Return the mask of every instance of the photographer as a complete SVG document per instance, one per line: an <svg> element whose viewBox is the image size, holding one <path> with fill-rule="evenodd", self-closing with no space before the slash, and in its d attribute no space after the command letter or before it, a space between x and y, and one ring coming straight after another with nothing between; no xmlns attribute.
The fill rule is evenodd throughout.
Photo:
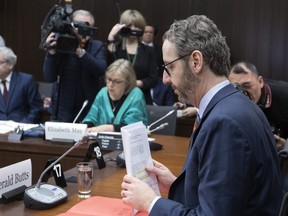
<svg viewBox="0 0 288 216"><path fill-rule="evenodd" d="M262 109L266 116L269 122L275 137L278 150L282 150L284 146L285 142L288 137L288 84L287 82L269 79L265 79L259 74L257 69L255 65L249 62L238 62L231 69L228 77L231 83L236 83L249 93L251 100L255 103Z"/></svg>
<svg viewBox="0 0 288 216"><path fill-rule="evenodd" d="M150 92L150 89L156 86L157 82L157 73L158 75L156 60L156 56L153 48L145 45L141 43L141 37L145 28L146 22L143 16L140 12L136 10L128 9L121 14L120 20L120 24L114 25L110 32L108 36L108 64L110 64L117 59L123 58L129 60L132 64L135 70L137 79L137 86L143 91L147 105L153 103ZM121 39L116 42L117 38Z"/></svg>
<svg viewBox="0 0 288 216"><path fill-rule="evenodd" d="M52 32L46 39L46 46L49 48L45 57L43 71L45 79L50 82L54 82L52 96L52 100L50 108L51 120L55 120L65 122L72 122L83 105L84 100L88 100L88 104L79 117L77 122L81 122L83 118L87 114L94 99L100 88L99 78L104 75L107 66L105 49L102 42L96 40L92 40L89 36L81 35L80 28L82 26L87 26L87 28L94 26L94 16L89 11L81 10L77 10L71 16L73 26L79 26L76 30L76 35L82 38L81 42L73 53L65 52L57 49L57 36L59 33Z"/></svg>

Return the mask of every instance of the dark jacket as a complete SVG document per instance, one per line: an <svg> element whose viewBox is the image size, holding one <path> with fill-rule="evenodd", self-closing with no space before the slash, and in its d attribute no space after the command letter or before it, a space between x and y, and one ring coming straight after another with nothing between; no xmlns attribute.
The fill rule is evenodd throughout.
<svg viewBox="0 0 288 216"><path fill-rule="evenodd" d="M32 75L20 72L13 71L12 74L11 79L8 96L6 104L5 103L2 94L0 94L0 120L12 120L16 122L27 123L40 123L42 118L43 110L43 103L39 94L36 83Z"/></svg>
<svg viewBox="0 0 288 216"><path fill-rule="evenodd" d="M274 216L278 214L283 196L280 173L280 168L276 148L275 141L268 122L263 113L258 106L237 90L232 85L228 85L220 90L212 99L205 110L199 125L194 133L192 142L182 171L179 177L175 180L170 188L169 195L169 199L160 198L155 204L149 215L152 216L172 215L211 216L209 215L222 216L254 216L259 215Z"/></svg>
<svg viewBox="0 0 288 216"><path fill-rule="evenodd" d="M261 108L265 114L269 122L274 133L279 135L281 137L287 139L288 137L288 83L283 81L279 81L267 79L265 79L263 88L262 89L260 101L259 100L258 104Z"/></svg>
<svg viewBox="0 0 288 216"><path fill-rule="evenodd" d="M50 111L52 115L52 119L54 119L65 122L72 122L81 108L85 100L88 100L88 104L82 113L77 122L81 122L83 118L88 112L100 88L99 78L104 75L107 67L106 58L106 52L102 42L94 40L88 42L86 52L82 58L78 58L77 54L69 54L57 53L54 55L46 54L43 71L45 80L49 82L54 82L52 97L52 103ZM60 78L58 81L58 75Z"/></svg>
<svg viewBox="0 0 288 216"><path fill-rule="evenodd" d="M143 86L141 89L143 92L145 97L146 103L147 104L152 104L153 102L151 96L150 89L157 85L157 74L158 74L157 70L156 57L154 51L154 49L145 45L141 43L139 43L138 49L137 53L134 58L136 58L135 62L134 67L136 74L137 80L141 80L143 82ZM129 58L127 54L127 51L122 49L122 43L118 44L116 44L116 51L113 53L108 52L108 64L110 64L117 59L123 58L129 60Z"/></svg>

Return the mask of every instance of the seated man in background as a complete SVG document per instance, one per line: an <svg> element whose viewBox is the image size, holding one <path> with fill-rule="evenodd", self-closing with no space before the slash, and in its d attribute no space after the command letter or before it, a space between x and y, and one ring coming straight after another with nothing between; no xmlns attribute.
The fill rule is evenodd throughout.
<svg viewBox="0 0 288 216"><path fill-rule="evenodd" d="M7 47L0 47L0 79L1 81L0 86L1 90L0 103L0 120L12 120L16 122L27 123L40 123L42 117L43 109L43 103L39 94L36 83L32 75L20 72L15 71L14 68L16 64L17 57L11 49Z"/></svg>
<svg viewBox="0 0 288 216"><path fill-rule="evenodd" d="M106 87L103 87L97 95L91 108L86 117L84 118L83 123L88 124L88 133L95 132L120 132L120 128L123 126L140 121L147 125L147 115L145 98L142 92L136 85L136 75L132 65L128 60L118 59L109 66L105 75Z"/></svg>
<svg viewBox="0 0 288 216"><path fill-rule="evenodd" d="M229 80L234 83L242 87L246 91L248 92L251 99L254 102L262 109L266 116L270 124L276 139L277 145L278 150L283 148L285 141L288 137L288 83L283 81L279 81L266 79L264 80L262 76L259 75L255 65L248 62L239 62L233 66L230 72L229 76Z"/></svg>

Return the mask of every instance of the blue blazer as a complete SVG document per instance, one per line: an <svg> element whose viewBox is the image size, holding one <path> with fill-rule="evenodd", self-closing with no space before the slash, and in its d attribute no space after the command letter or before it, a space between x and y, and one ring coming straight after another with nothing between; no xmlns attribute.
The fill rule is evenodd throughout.
<svg viewBox="0 0 288 216"><path fill-rule="evenodd" d="M12 120L17 122L26 123L39 123L42 117L43 109L43 104L34 79L32 75L24 73L13 71L12 73L8 97L6 104L5 103L2 95L0 92L0 120Z"/></svg>
<svg viewBox="0 0 288 216"><path fill-rule="evenodd" d="M236 90L231 84L222 89L212 98L205 111L198 127L192 136L192 142L182 171L180 175L173 183L169 192L169 199L160 198L155 204L150 213L150 216L175 215L228 216L248 216L265 215L273 216L278 215L282 198L282 188L280 174L280 168L275 145L275 140L268 122L260 108L241 93Z"/></svg>

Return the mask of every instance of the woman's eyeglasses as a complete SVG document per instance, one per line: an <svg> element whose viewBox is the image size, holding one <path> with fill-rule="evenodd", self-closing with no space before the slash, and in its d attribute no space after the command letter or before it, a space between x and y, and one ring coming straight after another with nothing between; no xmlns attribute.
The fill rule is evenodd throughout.
<svg viewBox="0 0 288 216"><path fill-rule="evenodd" d="M106 84L109 84L111 82L114 86L114 84L118 85L126 81L122 80L116 80L115 78L115 80L108 78L106 80Z"/></svg>

